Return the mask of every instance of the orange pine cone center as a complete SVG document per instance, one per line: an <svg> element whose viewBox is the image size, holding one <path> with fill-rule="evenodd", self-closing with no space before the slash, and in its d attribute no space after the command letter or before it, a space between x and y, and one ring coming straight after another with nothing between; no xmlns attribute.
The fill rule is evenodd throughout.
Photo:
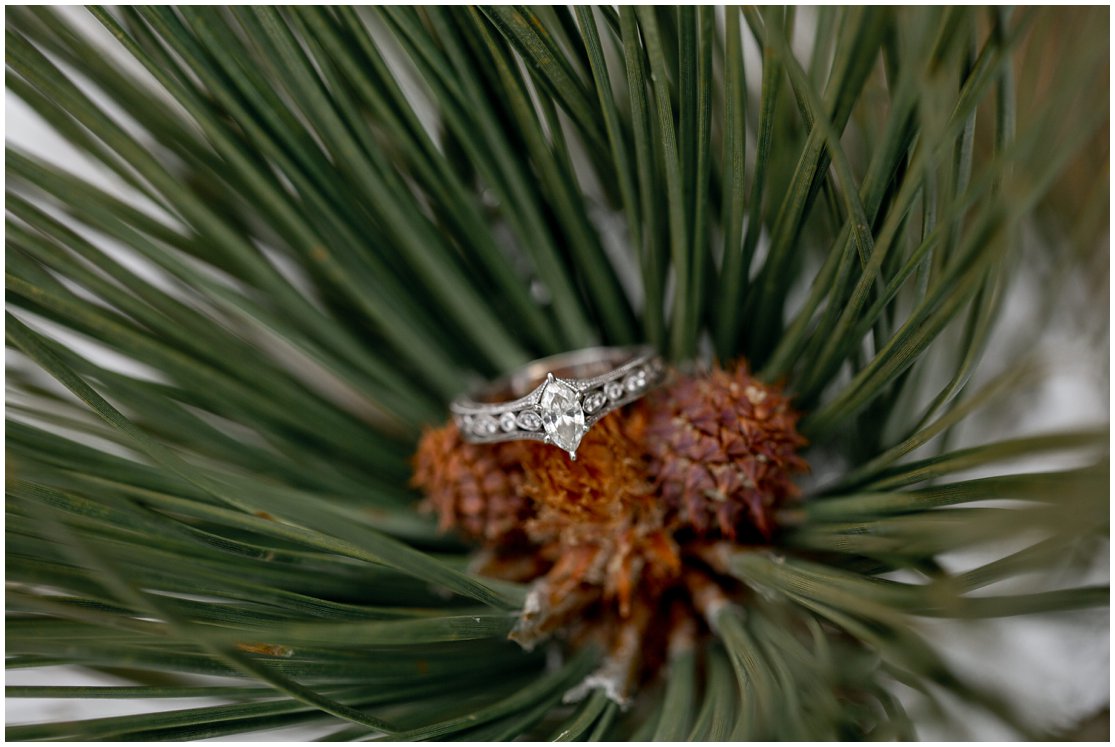
<svg viewBox="0 0 1115 747"><path fill-rule="evenodd" d="M808 468L797 452L806 444L795 428L799 417L779 388L752 379L743 361L729 370L716 369L702 375L676 376L670 384L624 410L605 417L585 435L574 463L561 450L529 440L479 445L464 443L453 423L424 433L415 456L413 484L425 491L424 509L437 513L442 530L455 528L482 545L476 570L490 576L534 584L514 637L527 648L558 629L573 637L603 638L615 651L636 632L640 638L656 638L646 627L660 606L669 605L671 627L691 631L714 572L703 559L716 544L768 542L776 529L775 510L798 495L792 477ZM638 646L644 672L661 656ZM677 614L678 605L692 614Z"/></svg>

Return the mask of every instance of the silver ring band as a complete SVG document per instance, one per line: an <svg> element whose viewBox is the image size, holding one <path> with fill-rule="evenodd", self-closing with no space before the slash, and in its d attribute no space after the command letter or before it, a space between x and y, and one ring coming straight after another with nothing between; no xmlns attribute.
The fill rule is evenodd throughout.
<svg viewBox="0 0 1115 747"><path fill-rule="evenodd" d="M533 361L514 372L455 399L449 406L462 436L467 442L484 443L524 439L543 441L561 447L575 460L577 447L586 431L605 415L639 398L662 382L667 370L660 356L649 346L599 347L565 353Z"/></svg>

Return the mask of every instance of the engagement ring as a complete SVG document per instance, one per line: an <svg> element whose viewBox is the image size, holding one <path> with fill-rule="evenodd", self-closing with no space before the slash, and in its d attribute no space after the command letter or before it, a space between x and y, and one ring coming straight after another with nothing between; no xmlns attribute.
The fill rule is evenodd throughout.
<svg viewBox="0 0 1115 747"><path fill-rule="evenodd" d="M454 400L450 408L463 439L474 444L522 439L540 440L564 449L574 461L577 448L588 429L606 414L639 398L662 382L666 369L663 361L651 347L600 347L565 353L533 361L514 372Z"/></svg>

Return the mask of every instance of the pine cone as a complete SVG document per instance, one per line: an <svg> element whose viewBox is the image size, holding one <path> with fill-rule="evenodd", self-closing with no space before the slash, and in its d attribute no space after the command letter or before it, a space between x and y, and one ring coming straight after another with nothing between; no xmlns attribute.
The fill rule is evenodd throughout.
<svg viewBox="0 0 1115 747"><path fill-rule="evenodd" d="M466 536L490 546L511 547L526 544L525 523L534 513L530 500L523 495L523 454L541 445L521 442L511 442L487 445L474 445L462 441L456 424L450 423L440 428L428 429L423 433L413 460L414 470L411 484L427 493L422 505L423 510L437 512L440 529L444 532L456 526Z"/></svg>
<svg viewBox="0 0 1115 747"><path fill-rule="evenodd" d="M750 376L746 363L740 360L730 372L717 367L707 374L684 376L652 396L647 404L646 444L651 456L650 472L656 477L662 498L679 525L693 528L700 537L716 533L733 540L754 528L765 539L769 539L774 527L773 510L798 494L790 476L807 470L807 465L797 452L807 441L796 431L798 416L778 387L767 385Z"/></svg>
<svg viewBox="0 0 1115 747"><path fill-rule="evenodd" d="M679 552L665 524L666 514L655 495L647 469L647 458L642 442L645 414L639 409L607 415L588 432L578 449L578 459L573 463L558 449L532 450L525 458L523 491L535 501L537 514L526 525L530 539L563 556L575 549L578 557L594 560L572 566L555 556L554 592L566 593L570 586L585 583L601 587L605 599L617 599L621 616L629 615L632 597L640 591L654 595L680 572Z"/></svg>

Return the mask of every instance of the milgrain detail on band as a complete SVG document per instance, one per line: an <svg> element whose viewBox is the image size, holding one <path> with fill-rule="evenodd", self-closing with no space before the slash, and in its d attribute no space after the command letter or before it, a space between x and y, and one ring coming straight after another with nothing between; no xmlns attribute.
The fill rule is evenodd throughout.
<svg viewBox="0 0 1115 747"><path fill-rule="evenodd" d="M464 440L475 443L487 443L521 439L538 440L558 446L575 459L577 446L589 428L607 414L639 398L662 382L667 371L664 363L651 347L596 348L568 353L532 362L519 371L480 388L477 392L459 397L449 406ZM498 397L502 393L516 394L536 382L540 382L529 392L509 401L482 401Z"/></svg>

